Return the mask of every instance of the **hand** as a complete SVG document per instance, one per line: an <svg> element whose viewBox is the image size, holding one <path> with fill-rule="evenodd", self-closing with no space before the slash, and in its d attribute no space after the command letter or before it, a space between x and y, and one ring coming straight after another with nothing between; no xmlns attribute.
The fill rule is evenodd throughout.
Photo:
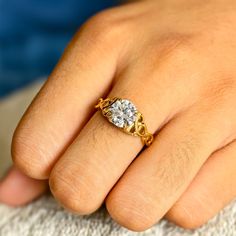
<svg viewBox="0 0 236 236"><path fill-rule="evenodd" d="M236 2L232 0L199 1L185 0L162 0L158 1L140 1L104 11L92 18L80 29L67 48L62 58L22 119L14 135L12 151L15 164L28 176L38 179L49 179L51 191L57 200L68 209L79 214L91 214L105 201L109 213L118 223L132 230L141 231L150 227L164 216L182 227L193 228L200 226L236 197L236 111L235 107L236 95L236 32ZM144 115L146 123L150 131L156 134L153 144L141 152L143 146L139 138L127 135L112 125L98 112L94 113L94 107L99 97L115 97L129 98Z"/></svg>

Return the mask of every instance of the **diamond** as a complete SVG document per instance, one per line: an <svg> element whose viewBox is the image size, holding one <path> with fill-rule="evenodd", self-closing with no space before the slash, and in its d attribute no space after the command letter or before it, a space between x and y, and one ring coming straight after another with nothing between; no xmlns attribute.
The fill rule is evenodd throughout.
<svg viewBox="0 0 236 236"><path fill-rule="evenodd" d="M111 122L118 127L123 128L131 125L135 122L137 115L137 110L133 103L128 100L124 99L118 99L113 103L112 103L108 109L108 110L110 113L111 114L109 119L110 121Z"/></svg>

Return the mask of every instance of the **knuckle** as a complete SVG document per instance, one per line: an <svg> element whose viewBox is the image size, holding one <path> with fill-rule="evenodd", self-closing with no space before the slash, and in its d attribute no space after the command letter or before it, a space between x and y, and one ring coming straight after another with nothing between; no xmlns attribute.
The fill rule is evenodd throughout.
<svg viewBox="0 0 236 236"><path fill-rule="evenodd" d="M166 64L173 64L178 67L182 68L182 67L190 64L192 60L194 60L197 56L197 52L195 45L196 37L192 35L188 35L177 33L170 33L170 34L162 36L163 37L159 38L157 43L159 52L158 51L159 57L159 63L161 59L161 61L166 62Z"/></svg>
<svg viewBox="0 0 236 236"><path fill-rule="evenodd" d="M110 215L116 222L130 230L139 232L142 231L146 230L152 226L155 222L152 218L152 214L146 209L145 210L146 206L147 205L138 203L132 196L134 195L132 195L128 198L112 196L110 196L114 194L111 194L107 197L106 202L106 206L108 211Z"/></svg>
<svg viewBox="0 0 236 236"><path fill-rule="evenodd" d="M235 106L236 94L236 80L233 78L226 78L224 79L214 79L208 83L203 90L203 95L202 93L200 112L206 116L215 118L210 121L213 122L217 122L222 128L222 132L224 132L220 135L226 139L234 133L235 125L234 118L236 114L234 109L230 109Z"/></svg>
<svg viewBox="0 0 236 236"><path fill-rule="evenodd" d="M222 78L222 76L220 79L214 80L208 85L204 91L204 93L205 97L209 97L212 98L213 105L217 105L222 104L226 102L231 101L235 99L236 83L236 82L235 78L231 77Z"/></svg>
<svg viewBox="0 0 236 236"><path fill-rule="evenodd" d="M19 169L20 169L27 175L33 178L38 179L45 179L49 176L48 164L45 157L46 153L41 149L43 148L38 146L33 138L30 138L29 131L17 130L14 134L12 141L12 155L13 161Z"/></svg>
<svg viewBox="0 0 236 236"><path fill-rule="evenodd" d="M169 33L160 37L154 36L155 38L147 41L145 45L145 50L142 54L141 61L144 57L144 63L151 68L154 72L156 68L160 68L161 65L165 69L169 69L169 65L171 64L181 68L190 62L190 57L192 60L194 56L194 50L195 40L194 36L190 35L186 35L178 33Z"/></svg>
<svg viewBox="0 0 236 236"><path fill-rule="evenodd" d="M90 24L92 28L96 28L96 26L100 28L101 27L106 26L106 25L111 23L114 18L114 16L115 15L111 14L112 9L107 9L109 10L105 10L98 13L91 17L87 22L88 23L86 23L89 28Z"/></svg>
<svg viewBox="0 0 236 236"><path fill-rule="evenodd" d="M86 39L90 40L90 44L97 46L97 45L107 47L111 46L120 42L129 32L129 24L127 24L127 21L113 17L117 14L113 11L116 11L116 9L109 9L96 14L96 15L92 17L86 22L78 33L79 35L83 35Z"/></svg>
<svg viewBox="0 0 236 236"><path fill-rule="evenodd" d="M51 191L54 196L61 204L63 206L70 211L78 214L85 215L89 214L97 210L101 205L99 201L93 191L94 190L87 180L84 181L82 175L78 180L78 175L71 172L53 170L49 180L49 184Z"/></svg>
<svg viewBox="0 0 236 236"><path fill-rule="evenodd" d="M193 47L195 39L196 38L192 35L183 34L179 33L169 33L169 34L162 36L158 41L159 46L160 44L161 49L161 53L162 57L167 57L174 58L174 60L179 59L181 60L187 58L191 55L193 51Z"/></svg>

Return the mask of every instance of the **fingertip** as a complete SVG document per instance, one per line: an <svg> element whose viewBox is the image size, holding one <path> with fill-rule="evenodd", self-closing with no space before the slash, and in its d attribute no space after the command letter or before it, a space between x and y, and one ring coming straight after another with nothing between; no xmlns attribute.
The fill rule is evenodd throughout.
<svg viewBox="0 0 236 236"><path fill-rule="evenodd" d="M46 191L47 187L47 185L46 181L41 181L30 178L25 175L21 172L15 167L12 167L8 172L6 176L1 180L0 181L0 203L5 204L11 206L19 206L24 205L30 202L39 196Z"/></svg>

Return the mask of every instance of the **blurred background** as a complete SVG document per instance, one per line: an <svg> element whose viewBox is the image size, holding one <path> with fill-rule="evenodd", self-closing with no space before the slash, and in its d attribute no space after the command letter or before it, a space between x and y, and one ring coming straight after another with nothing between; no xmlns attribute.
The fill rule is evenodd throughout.
<svg viewBox="0 0 236 236"><path fill-rule="evenodd" d="M80 25L89 17L95 13L105 8L115 5L116 0L50 0L0 0L0 99L5 96L39 78L48 75L58 60L66 45Z"/></svg>

